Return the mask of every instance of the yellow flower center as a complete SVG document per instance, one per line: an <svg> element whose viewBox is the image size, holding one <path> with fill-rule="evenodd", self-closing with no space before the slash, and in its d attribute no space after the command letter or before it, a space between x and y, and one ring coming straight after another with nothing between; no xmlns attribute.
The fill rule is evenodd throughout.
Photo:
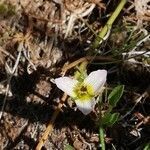
<svg viewBox="0 0 150 150"><path fill-rule="evenodd" d="M82 100L90 100L93 96L94 98L94 91L93 87L89 84L86 84L80 83L75 86L73 92L74 90L75 98Z"/></svg>

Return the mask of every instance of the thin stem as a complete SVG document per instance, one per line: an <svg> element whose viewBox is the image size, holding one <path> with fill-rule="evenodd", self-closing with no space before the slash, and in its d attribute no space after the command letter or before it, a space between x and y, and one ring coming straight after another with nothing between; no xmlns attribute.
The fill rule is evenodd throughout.
<svg viewBox="0 0 150 150"><path fill-rule="evenodd" d="M112 26L112 25L119 14L123 8L125 4L127 1L128 0L121 0L121 1L114 12L113 13L109 19L106 24L103 28L99 33L94 42L92 46L93 48L97 48L102 41L105 36L106 34L107 36L107 32L109 32Z"/></svg>
<svg viewBox="0 0 150 150"><path fill-rule="evenodd" d="M99 136L102 150L105 150L105 146L104 135L104 130L102 126L100 126L99 131Z"/></svg>

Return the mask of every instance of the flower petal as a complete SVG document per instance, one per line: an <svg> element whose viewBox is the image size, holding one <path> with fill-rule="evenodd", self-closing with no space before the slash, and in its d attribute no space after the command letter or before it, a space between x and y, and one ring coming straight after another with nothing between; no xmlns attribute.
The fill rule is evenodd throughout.
<svg viewBox="0 0 150 150"><path fill-rule="evenodd" d="M107 73L107 71L105 70L96 70L98 71L94 71L89 74L87 78L85 78L84 82L85 84L89 84L93 86L94 92L96 95L99 91L100 92L101 89L104 85L106 81Z"/></svg>
<svg viewBox="0 0 150 150"><path fill-rule="evenodd" d="M75 100L75 102L79 110L85 115L89 114L94 108L96 103L95 98L88 100L81 100L79 99Z"/></svg>
<svg viewBox="0 0 150 150"><path fill-rule="evenodd" d="M73 91L73 89L76 85L78 82L77 80L72 79L68 77L59 77L61 78L56 78L55 81L56 84L59 89L60 89L67 94L72 97L75 97L75 95Z"/></svg>

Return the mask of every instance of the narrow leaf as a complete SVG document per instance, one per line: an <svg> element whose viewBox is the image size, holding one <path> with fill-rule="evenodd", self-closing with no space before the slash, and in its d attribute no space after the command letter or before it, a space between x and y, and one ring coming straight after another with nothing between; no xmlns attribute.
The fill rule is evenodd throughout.
<svg viewBox="0 0 150 150"><path fill-rule="evenodd" d="M110 93L108 97L109 103L112 107L115 107L117 103L120 99L123 94L124 89L124 85L120 85L116 87L115 87L111 93Z"/></svg>
<svg viewBox="0 0 150 150"><path fill-rule="evenodd" d="M119 117L119 113L114 113L111 115L110 122L110 126L111 126L117 122Z"/></svg>
<svg viewBox="0 0 150 150"><path fill-rule="evenodd" d="M65 146L64 150L74 150L74 148L70 145L69 144Z"/></svg>
<svg viewBox="0 0 150 150"><path fill-rule="evenodd" d="M117 122L119 117L119 113L115 113L111 114L112 113L107 113L102 119L102 124L106 126L111 126Z"/></svg>

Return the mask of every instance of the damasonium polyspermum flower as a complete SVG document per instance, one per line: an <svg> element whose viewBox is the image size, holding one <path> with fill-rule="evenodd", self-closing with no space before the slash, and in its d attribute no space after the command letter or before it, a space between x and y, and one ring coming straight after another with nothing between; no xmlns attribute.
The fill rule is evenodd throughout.
<svg viewBox="0 0 150 150"><path fill-rule="evenodd" d="M103 89L104 83L105 85L107 75L107 71L105 70L99 70L91 72L86 78L85 78L83 82L79 82L78 80L73 79L69 77L60 77L55 79L55 82L58 88L60 89L74 99L75 102L78 108L82 113L86 115L90 113L94 108L96 103L97 102L95 98Z"/></svg>

